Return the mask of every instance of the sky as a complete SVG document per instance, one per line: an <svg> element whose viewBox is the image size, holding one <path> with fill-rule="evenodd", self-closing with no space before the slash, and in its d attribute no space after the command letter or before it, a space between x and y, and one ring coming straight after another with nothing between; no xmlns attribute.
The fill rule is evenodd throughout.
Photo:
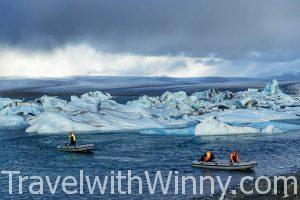
<svg viewBox="0 0 300 200"><path fill-rule="evenodd" d="M0 0L0 76L51 76L55 77L77 75L152 76L196 77L211 76L239 76L244 77L271 76L300 70L300 0L228 0L224 1L210 0L62 0Z"/></svg>

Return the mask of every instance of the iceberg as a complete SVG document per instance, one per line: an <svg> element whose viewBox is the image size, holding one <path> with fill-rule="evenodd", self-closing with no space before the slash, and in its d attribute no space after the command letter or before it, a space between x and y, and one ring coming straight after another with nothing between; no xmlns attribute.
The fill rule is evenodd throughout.
<svg viewBox="0 0 300 200"><path fill-rule="evenodd" d="M196 92L192 94L192 96L196 96L198 99L203 100L210 100L215 97L219 95L220 93L221 92L216 89L214 87L213 89L209 89L201 92Z"/></svg>
<svg viewBox="0 0 300 200"><path fill-rule="evenodd" d="M0 127L6 127L23 128L29 125L27 119L41 114L41 111L37 108L30 106L15 106L18 105L17 102L22 102L14 100L10 101L6 99L6 100L1 102L5 105L3 109L1 110L0 111Z"/></svg>
<svg viewBox="0 0 300 200"><path fill-rule="evenodd" d="M245 124L250 127L256 128L261 130L261 133L273 133L271 132L278 133L283 133L287 132L300 130L300 125L295 124L291 123L295 120L287 120L287 123L285 123L281 120L279 121L274 121L258 122L248 123L244 123ZM243 123L239 123L237 124L242 125L243 125ZM237 123L232 123L232 124L236 124Z"/></svg>
<svg viewBox="0 0 300 200"><path fill-rule="evenodd" d="M39 99L36 100L37 102L41 104L42 108L47 111L47 110L55 112L59 112L65 108L65 106L69 103L66 101L55 97L45 96L47 95L43 96Z"/></svg>
<svg viewBox="0 0 300 200"><path fill-rule="evenodd" d="M266 87L263 89L262 93L267 95L282 94L282 92L280 88L279 87L278 81L275 78L270 85L270 83L267 83Z"/></svg>
<svg viewBox="0 0 300 200"><path fill-rule="evenodd" d="M81 96L82 99L85 99L91 102L97 103L100 102L112 99L111 95L107 93L105 94L100 91L94 91L96 92L92 92L86 93L82 95Z"/></svg>
<svg viewBox="0 0 300 200"><path fill-rule="evenodd" d="M98 127L95 127L89 124L85 123L78 122L70 119L68 115L64 115L59 113L55 113L46 111L41 114L41 115L34 119L30 121L29 120L30 125L31 126L26 129L26 132L47 133L59 133L63 132L74 131L74 130L82 132L91 131L96 131Z"/></svg>
<svg viewBox="0 0 300 200"><path fill-rule="evenodd" d="M42 111L39 109L34 107L28 106L19 106L15 107L7 107L3 109L0 111L0 115L4 116L7 115L13 115L30 116L36 116L40 114L41 114Z"/></svg>
<svg viewBox="0 0 300 200"><path fill-rule="evenodd" d="M274 100L276 100L280 102L280 103L289 102L294 102L294 98L282 92L282 91L279 86L278 82L275 78L270 85L269 82L264 89L263 88L262 94L269 96L272 96Z"/></svg>
<svg viewBox="0 0 300 200"><path fill-rule="evenodd" d="M299 118L295 113L291 112L280 112L263 108L251 108L247 109L243 109L227 110L220 112L212 112L198 118L201 120L208 116L215 116L221 120L227 123L234 123L232 122L241 123L266 122L274 120L294 119L298 119Z"/></svg>
<svg viewBox="0 0 300 200"><path fill-rule="evenodd" d="M75 112L73 113L80 112L98 112L99 110L100 104L100 100L98 103L94 98L91 102L89 99L81 98L80 98L76 96L71 96L71 100L63 109L64 112Z"/></svg>
<svg viewBox="0 0 300 200"><path fill-rule="evenodd" d="M268 126L260 132L265 133L282 133L285 132L280 129L272 125L268 125Z"/></svg>
<svg viewBox="0 0 300 200"><path fill-rule="evenodd" d="M28 124L24 118L24 117L17 115L4 115L6 116L0 115L0 127L8 127L19 128L23 128L27 126Z"/></svg>
<svg viewBox="0 0 300 200"><path fill-rule="evenodd" d="M237 100L236 103L236 107L240 109L243 108L247 108L256 107L258 106L258 102L256 100L249 97L241 100Z"/></svg>
<svg viewBox="0 0 300 200"><path fill-rule="evenodd" d="M0 110L1 110L6 107L10 107L15 105L18 103L16 102L21 102L21 100L14 99L4 98L0 98Z"/></svg>
<svg viewBox="0 0 300 200"><path fill-rule="evenodd" d="M142 107L149 108L153 107L159 104L160 102L158 97L151 97L144 95L143 96L138 98L137 100L133 101L131 101L127 102L127 105L134 106L138 106Z"/></svg>
<svg viewBox="0 0 300 200"><path fill-rule="evenodd" d="M205 119L195 127L195 135L199 136L204 135L222 135L226 134L226 135L230 134L234 134L253 133L258 133L261 131L260 130L255 128L243 126L244 127L229 125L219 119L215 117L209 117Z"/></svg>

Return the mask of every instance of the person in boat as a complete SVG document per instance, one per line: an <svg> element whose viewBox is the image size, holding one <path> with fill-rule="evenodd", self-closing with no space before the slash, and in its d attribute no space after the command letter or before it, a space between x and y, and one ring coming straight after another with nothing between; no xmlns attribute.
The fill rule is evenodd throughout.
<svg viewBox="0 0 300 200"><path fill-rule="evenodd" d="M215 157L213 153L211 151L207 151L206 153L202 155L199 161L208 162L212 162L213 161Z"/></svg>
<svg viewBox="0 0 300 200"><path fill-rule="evenodd" d="M76 144L76 137L74 133L72 132L70 132L69 135L70 145L68 146L74 146L75 148Z"/></svg>
<svg viewBox="0 0 300 200"><path fill-rule="evenodd" d="M230 158L230 163L239 163L240 161L240 159L238 155L237 151L233 151L232 153L231 151Z"/></svg>

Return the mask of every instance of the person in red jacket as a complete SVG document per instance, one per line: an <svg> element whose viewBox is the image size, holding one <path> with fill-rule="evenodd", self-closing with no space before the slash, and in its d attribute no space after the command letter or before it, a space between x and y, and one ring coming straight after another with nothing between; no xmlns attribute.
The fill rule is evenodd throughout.
<svg viewBox="0 0 300 200"><path fill-rule="evenodd" d="M240 159L238 155L237 151L233 151L230 155L230 162L233 163L239 163L240 161Z"/></svg>

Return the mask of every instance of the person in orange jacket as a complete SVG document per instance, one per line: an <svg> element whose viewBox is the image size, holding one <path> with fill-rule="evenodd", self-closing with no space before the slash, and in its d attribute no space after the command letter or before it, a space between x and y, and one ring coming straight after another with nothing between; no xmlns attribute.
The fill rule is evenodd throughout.
<svg viewBox="0 0 300 200"><path fill-rule="evenodd" d="M230 162L233 163L239 163L240 161L240 159L238 155L237 151L233 151L232 153L231 151L230 158Z"/></svg>
<svg viewBox="0 0 300 200"><path fill-rule="evenodd" d="M210 151L208 151L204 154L203 154L199 161L208 162L212 162L213 161L215 157L213 153Z"/></svg>

